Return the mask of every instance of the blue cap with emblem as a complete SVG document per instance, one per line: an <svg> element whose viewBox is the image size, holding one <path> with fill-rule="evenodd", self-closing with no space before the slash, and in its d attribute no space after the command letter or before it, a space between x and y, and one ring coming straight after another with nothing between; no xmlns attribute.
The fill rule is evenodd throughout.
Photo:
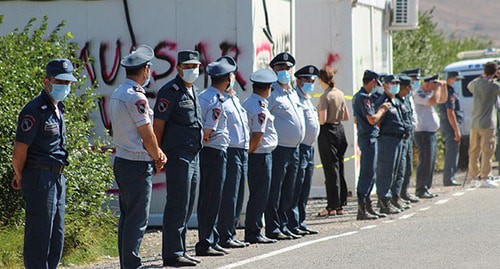
<svg viewBox="0 0 500 269"><path fill-rule="evenodd" d="M384 78L384 83L400 83L400 81L398 77L394 75L386 75Z"/></svg>
<svg viewBox="0 0 500 269"><path fill-rule="evenodd" d="M61 80L76 82L77 80L73 75L73 73L72 73L74 69L72 64L70 60L68 59L54 59L49 62L46 67L46 74L51 77Z"/></svg>
<svg viewBox="0 0 500 269"><path fill-rule="evenodd" d="M237 67L236 63L232 57L228 56L225 56L221 57L215 61L208 64L207 69L207 73L212 77L219 77L227 75L236 71Z"/></svg>
<svg viewBox="0 0 500 269"><path fill-rule="evenodd" d="M403 74L401 75L399 75L399 79L401 87L402 86L409 86L413 83L412 82L411 78Z"/></svg>
<svg viewBox="0 0 500 269"><path fill-rule="evenodd" d="M198 51L188 50L183 50L178 52L177 59L178 64L201 64L200 59L199 53Z"/></svg>
<svg viewBox="0 0 500 269"><path fill-rule="evenodd" d="M416 68L412 69L409 69L402 71L402 73L409 77L415 77L416 79L420 79L421 73L421 68Z"/></svg>
<svg viewBox="0 0 500 269"><path fill-rule="evenodd" d="M151 61L154 57L154 52L152 48L146 45L142 45L132 52L124 57L121 61L121 65L127 69L137 69L143 67Z"/></svg>
<svg viewBox="0 0 500 269"><path fill-rule="evenodd" d="M436 74L432 76L428 76L423 78L424 82L433 82L439 79L439 74Z"/></svg>
<svg viewBox="0 0 500 269"><path fill-rule="evenodd" d="M273 71L269 69L261 69L252 73L250 77L250 80L255 83L268 84L269 84L273 83L277 81L277 77L274 71Z"/></svg>
<svg viewBox="0 0 500 269"><path fill-rule="evenodd" d="M375 79L378 85L381 86L382 84L379 78L380 77L379 74L373 71L369 70L366 70L364 71L363 80L367 79L371 80Z"/></svg>
<svg viewBox="0 0 500 269"><path fill-rule="evenodd" d="M293 56L287 52L282 52L275 56L271 61L269 65L272 69L275 65L286 65L290 67L293 67L295 64L295 60Z"/></svg>
<svg viewBox="0 0 500 269"><path fill-rule="evenodd" d="M319 70L316 66L312 65L306 65L294 73L294 76L298 78L303 77L307 77L312 79L316 79L319 75Z"/></svg>

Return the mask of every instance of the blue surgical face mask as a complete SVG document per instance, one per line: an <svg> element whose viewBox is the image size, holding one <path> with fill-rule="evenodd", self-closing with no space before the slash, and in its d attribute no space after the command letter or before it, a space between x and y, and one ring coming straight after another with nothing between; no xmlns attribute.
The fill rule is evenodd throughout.
<svg viewBox="0 0 500 269"><path fill-rule="evenodd" d="M455 90L459 90L461 87L461 82L460 81L456 81L453 83L453 87Z"/></svg>
<svg viewBox="0 0 500 269"><path fill-rule="evenodd" d="M233 88L235 84L235 80L231 79L230 78L230 83L226 89L225 90L225 91L229 91L229 90L233 89Z"/></svg>
<svg viewBox="0 0 500 269"><path fill-rule="evenodd" d="M283 84L288 84L290 81L291 77L288 71L287 70L283 70L278 72L277 73L278 81Z"/></svg>
<svg viewBox="0 0 500 269"><path fill-rule="evenodd" d="M417 90L420 86L421 84L419 80L415 80L414 82L413 80L411 87L415 90Z"/></svg>
<svg viewBox="0 0 500 269"><path fill-rule="evenodd" d="M146 86L150 83L151 77L151 70L150 70L148 78L146 80L141 86L143 88L148 87Z"/></svg>
<svg viewBox="0 0 500 269"><path fill-rule="evenodd" d="M61 102L59 101L64 101L65 99L69 94L71 90L71 86L66 84L52 84L51 82L52 86L52 90L50 93L51 97L56 101Z"/></svg>
<svg viewBox="0 0 500 269"><path fill-rule="evenodd" d="M199 74L199 68L196 68L192 69L183 69L183 74L182 78L185 82L190 83L192 83L198 78Z"/></svg>
<svg viewBox="0 0 500 269"><path fill-rule="evenodd" d="M394 95L398 94L400 90L400 85L398 84L394 84L396 85L390 85L390 87L389 92L393 95Z"/></svg>
<svg viewBox="0 0 500 269"><path fill-rule="evenodd" d="M305 92L303 93L309 94L313 92L314 90L314 84L309 82L304 82L303 86L300 88Z"/></svg>

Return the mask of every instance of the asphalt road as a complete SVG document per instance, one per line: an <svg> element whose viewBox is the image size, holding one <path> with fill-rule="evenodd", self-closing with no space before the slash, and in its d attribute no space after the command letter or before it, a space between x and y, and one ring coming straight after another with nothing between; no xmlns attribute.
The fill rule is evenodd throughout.
<svg viewBox="0 0 500 269"><path fill-rule="evenodd" d="M442 193L439 197L423 202L409 210L389 218L372 221L355 221L350 225L332 226L329 232L324 232L319 235L291 241L284 241L271 245L261 245L233 251L227 256L215 258L206 258L195 268L366 268L500 268L500 189L464 189L458 188L450 192Z"/></svg>

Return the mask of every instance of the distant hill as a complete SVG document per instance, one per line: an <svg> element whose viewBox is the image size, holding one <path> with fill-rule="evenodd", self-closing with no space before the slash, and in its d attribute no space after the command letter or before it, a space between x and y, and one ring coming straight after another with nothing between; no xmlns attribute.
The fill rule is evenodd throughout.
<svg viewBox="0 0 500 269"><path fill-rule="evenodd" d="M496 47L500 47L500 0L419 0L420 7L420 11L425 11L434 8L433 19L439 29L447 33L449 37L470 37L474 35L479 37L483 37L494 41Z"/></svg>

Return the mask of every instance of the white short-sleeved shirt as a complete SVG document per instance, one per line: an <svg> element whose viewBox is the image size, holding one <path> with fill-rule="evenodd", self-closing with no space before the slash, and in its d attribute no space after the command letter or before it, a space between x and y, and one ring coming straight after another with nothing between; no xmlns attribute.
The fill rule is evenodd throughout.
<svg viewBox="0 0 500 269"><path fill-rule="evenodd" d="M246 109L241 105L239 99L236 95L225 94L226 101L223 103L224 109L227 115L227 126L229 133L229 147L234 148L248 149L249 147L250 133L248 123L248 118Z"/></svg>
<svg viewBox="0 0 500 269"><path fill-rule="evenodd" d="M143 145L142 139L138 131L138 127L147 124L151 124L153 119L153 111L149 106L148 100L145 95L145 90L136 82L127 78L113 93L110 100L110 105L111 123L113 130L113 139L116 149L116 156L125 159L137 161L152 161L151 157L145 149Z"/></svg>
<svg viewBox="0 0 500 269"><path fill-rule="evenodd" d="M249 121L250 133L264 133L261 141L254 153L271 153L276 147L278 143L278 138L277 133L274 126L274 121L275 117L271 114L267 107L268 105L268 101L260 95L253 93L244 101L243 106L247 111L248 119Z"/></svg>
<svg viewBox="0 0 500 269"><path fill-rule="evenodd" d="M437 132L440 126L439 117L433 106L427 105L428 100L432 97L434 93L433 91L429 92L424 91L421 87L412 94L415 106L415 112L417 116L417 124L414 132Z"/></svg>
<svg viewBox="0 0 500 269"><path fill-rule="evenodd" d="M302 109L299 104L298 96L296 92L292 87L287 90L283 89L279 83L273 83L272 85L273 91L268 99L269 103L269 110L275 118L274 124L278 135L278 145L285 147L297 147L303 140L305 135L304 128L304 117Z"/></svg>
<svg viewBox="0 0 500 269"><path fill-rule="evenodd" d="M310 96L305 96L298 88L296 92L297 92L300 103L304 112L305 127L304 129L305 135L302 143L308 146L312 146L316 141L319 134L320 129L317 109L312 104Z"/></svg>
<svg viewBox="0 0 500 269"><path fill-rule="evenodd" d="M201 108L203 129L211 129L212 131L208 141L204 145L204 146L222 150L226 150L229 144L229 133L227 127L227 115L224 109L223 102L225 102L224 94L214 87L210 86L199 94L200 108Z"/></svg>

